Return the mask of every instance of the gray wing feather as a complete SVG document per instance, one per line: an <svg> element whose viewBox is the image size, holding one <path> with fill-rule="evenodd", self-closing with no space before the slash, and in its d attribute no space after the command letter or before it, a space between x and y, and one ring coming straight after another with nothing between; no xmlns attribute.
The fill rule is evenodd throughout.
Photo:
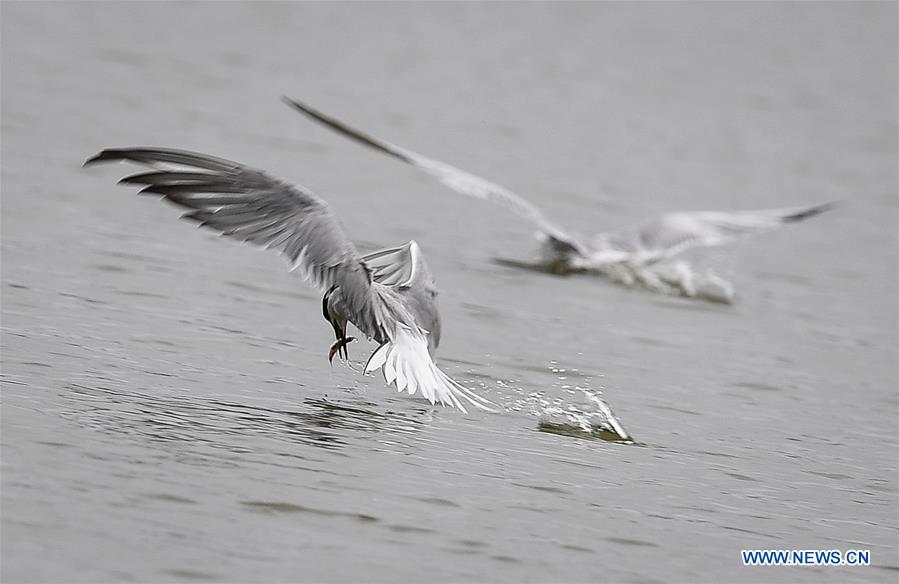
<svg viewBox="0 0 899 584"><path fill-rule="evenodd" d="M105 149L85 162L85 166L96 163L107 161L129 160L150 165L158 163L169 163L215 171L228 171L237 170L241 165L232 161L211 156L182 150L163 148L139 148L111 149Z"/></svg>
<svg viewBox="0 0 899 584"><path fill-rule="evenodd" d="M391 248L378 251L363 256L363 260L372 271L373 278L378 282L388 286L399 286L411 281L413 273L413 267L407 249L403 247Z"/></svg>
<svg viewBox="0 0 899 584"><path fill-rule="evenodd" d="M607 246L620 251L654 256L658 259L673 256L691 248L723 245L747 237L775 229L787 224L807 219L833 208L833 203L809 206L748 211L728 212L707 211L670 213L636 228L603 234L599 237Z"/></svg>
<svg viewBox="0 0 899 584"><path fill-rule="evenodd" d="M388 286L393 286L401 288L426 287L434 288L434 280L425 262L418 243L413 240L403 246L381 250L365 255L362 259L372 271L373 278L378 282Z"/></svg>
<svg viewBox="0 0 899 584"><path fill-rule="evenodd" d="M725 244L746 237L776 229L784 225L810 218L833 208L834 204L823 204L811 206L732 212L708 212L676 213L664 216L659 220L659 230L654 233L644 230L645 236L655 248L678 247L689 243L693 245L712 246Z"/></svg>
<svg viewBox="0 0 899 584"><path fill-rule="evenodd" d="M183 217L219 232L225 236L279 251L315 285L324 290L338 285L355 325L368 336L380 339L391 335L392 315L381 297L381 290L372 281L371 273L326 203L305 188L286 184L258 170L227 160L181 150L149 148L106 149L88 160L85 165L107 161L130 161L158 167L161 163L187 167L189 171L164 169L128 176L120 182L145 186L139 193L161 195L170 201L189 210Z"/></svg>
<svg viewBox="0 0 899 584"><path fill-rule="evenodd" d="M286 103L309 117L344 136L416 167L427 173L452 190L465 195L498 203L535 224L540 231L560 245L577 252L583 252L583 247L562 230L547 220L538 208L520 196L506 188L460 169L371 136L294 99L283 97Z"/></svg>

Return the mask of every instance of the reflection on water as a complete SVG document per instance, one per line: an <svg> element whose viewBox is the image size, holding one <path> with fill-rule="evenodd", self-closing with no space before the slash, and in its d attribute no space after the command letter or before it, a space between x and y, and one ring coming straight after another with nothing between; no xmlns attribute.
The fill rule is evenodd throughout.
<svg viewBox="0 0 899 584"><path fill-rule="evenodd" d="M66 386L63 398L71 401L71 410L64 413L63 417L73 419L82 426L108 434L122 434L145 437L155 441L205 445L235 453L245 453L247 449L226 438L230 436L267 436L333 450L347 445L348 437L357 438L371 433L414 434L433 420L434 406L411 402L405 412L387 410L373 402L342 403L338 400L315 397L303 398L301 409L280 409L213 399L194 398L186 389L183 396L157 396L145 393L72 383ZM498 385L516 394L502 407L506 413L521 412L537 417L539 431L580 438L596 438L613 442L634 443L632 438L604 400L595 391L578 386L572 389L566 387L567 398L549 398L543 391L521 396L520 388L498 381ZM552 369L556 373L567 373L560 369Z"/></svg>
<svg viewBox="0 0 899 584"><path fill-rule="evenodd" d="M431 418L431 409L412 405L408 412L376 411L374 403L348 405L322 398L307 398L303 400L304 409L276 409L211 399L207 400L192 398L186 390L184 396L162 398L139 392L123 392L105 387L70 384L66 397L72 401L72 411L65 414L85 426L107 433L138 435L165 442L181 441L192 444L203 444L223 448L233 452L245 452L242 447L224 439L229 436L271 436L280 440L293 441L327 449L336 449L345 445L348 431L367 433L388 432L406 434L415 432Z"/></svg>
<svg viewBox="0 0 899 584"><path fill-rule="evenodd" d="M538 430L547 433L583 439L598 439L608 442L612 442L628 444L636 444L629 436L625 437L618 433L601 426L585 425L576 420L576 423L566 422L559 423L547 421L541 419L538 423Z"/></svg>
<svg viewBox="0 0 899 584"><path fill-rule="evenodd" d="M325 510L290 503L269 501L243 501L242 504L245 508L262 513L273 514L279 514L302 513L318 515L326 517L346 517L354 519L364 523L378 522L378 518L368 514Z"/></svg>

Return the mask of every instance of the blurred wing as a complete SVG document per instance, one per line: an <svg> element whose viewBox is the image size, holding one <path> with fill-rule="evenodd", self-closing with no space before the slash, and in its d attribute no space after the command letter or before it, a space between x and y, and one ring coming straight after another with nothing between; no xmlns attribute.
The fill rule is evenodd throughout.
<svg viewBox="0 0 899 584"><path fill-rule="evenodd" d="M431 403L439 402L444 405L454 406L464 412L466 411L463 401L487 411L495 411L492 403L455 382L438 368L429 354L427 341L424 332L399 325L395 336L390 342L379 347L371 356L365 366L365 372L371 372L381 368L388 384L395 383L398 391L406 391L412 396L418 391Z"/></svg>
<svg viewBox="0 0 899 584"><path fill-rule="evenodd" d="M540 231L560 243L580 252L582 248L560 229L548 221L535 206L510 190L487 180L452 166L424 156L361 132L332 117L326 115L298 101L285 97L285 102L304 114L346 137L419 168L456 192L469 196L498 203L535 224Z"/></svg>
<svg viewBox="0 0 899 584"><path fill-rule="evenodd" d="M85 165L108 161L130 161L155 167L156 170L135 174L122 179L119 183L144 185L141 194L157 194L188 210L182 217L219 232L225 236L276 250L317 287L323 290L339 285L355 326L370 337L383 338L384 324L388 317L376 290L373 290L370 272L325 202L306 189L286 184L262 172L231 161L186 151L156 148L105 149L87 161ZM177 171L166 165L181 167Z"/></svg>
<svg viewBox="0 0 899 584"><path fill-rule="evenodd" d="M674 213L665 216L638 229L639 247L648 252L656 252L667 257L674 255L693 247L723 245L743 238L775 229L787 224L811 218L834 207L833 203L812 206L736 212L696 212Z"/></svg>

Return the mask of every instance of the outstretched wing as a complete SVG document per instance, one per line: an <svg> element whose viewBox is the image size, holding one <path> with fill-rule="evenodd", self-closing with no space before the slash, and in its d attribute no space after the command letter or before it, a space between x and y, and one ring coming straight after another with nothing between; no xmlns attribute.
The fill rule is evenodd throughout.
<svg viewBox="0 0 899 584"><path fill-rule="evenodd" d="M373 290L370 272L326 203L311 192L301 187L288 185L258 170L227 160L187 151L157 148L105 149L87 161L85 165L108 161L130 161L155 167L152 171L135 174L122 179L119 183L143 185L140 194L156 194L188 210L182 217L219 232L225 236L276 250L318 288L326 290L334 286L340 287L355 325L365 334L376 339L385 339L385 310L377 293Z"/></svg>
<svg viewBox="0 0 899 584"><path fill-rule="evenodd" d="M348 138L412 165L432 176L451 189L462 194L498 203L535 224L544 235L552 239L555 245L569 248L575 252L583 252L582 247L568 235L546 219L537 207L513 192L499 185L455 167L376 138L351 127L340 121L296 100L284 97L284 102L313 119Z"/></svg>
<svg viewBox="0 0 899 584"><path fill-rule="evenodd" d="M835 204L830 203L811 206L735 212L681 212L668 214L634 229L602 234L598 238L608 248L633 253L644 258L661 259L673 256L691 248L723 245L750 236L775 229L784 225L813 217L833 208Z"/></svg>

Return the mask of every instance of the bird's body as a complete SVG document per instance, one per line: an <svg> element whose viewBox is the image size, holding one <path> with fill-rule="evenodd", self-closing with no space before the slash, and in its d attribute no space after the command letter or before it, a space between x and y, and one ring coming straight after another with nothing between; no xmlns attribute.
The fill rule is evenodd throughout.
<svg viewBox="0 0 899 584"><path fill-rule="evenodd" d="M420 169L454 191L469 196L499 203L535 225L540 243L538 264L504 261L500 263L560 274L589 272L604 275L628 284L640 284L649 289L688 296L703 295L690 265L682 261L660 269L660 265L691 249L719 246L815 216L831 208L832 203L790 208L730 212L708 211L670 213L637 226L600 233L588 239L576 238L547 219L538 208L509 189L455 167L369 135L296 100L285 98L287 103L305 115L348 138ZM705 278L707 298L728 302L734 297L732 284L711 273Z"/></svg>
<svg viewBox="0 0 899 584"><path fill-rule="evenodd" d="M330 350L346 357L347 323L352 323L361 333L379 344L366 365L365 372L382 368L387 382L414 395L418 391L430 401L465 409L460 399L486 410L490 403L449 378L434 364L433 353L439 343L440 323L436 303L437 290L416 241L361 257L326 203L304 187L287 185L263 172L231 161L187 151L157 148L107 149L87 161L85 165L106 161L129 161L150 166L156 169L126 177L121 183L142 185L141 194L157 194L189 211L182 216L229 237L278 251L313 284L323 291L322 312L334 329L337 340Z"/></svg>

